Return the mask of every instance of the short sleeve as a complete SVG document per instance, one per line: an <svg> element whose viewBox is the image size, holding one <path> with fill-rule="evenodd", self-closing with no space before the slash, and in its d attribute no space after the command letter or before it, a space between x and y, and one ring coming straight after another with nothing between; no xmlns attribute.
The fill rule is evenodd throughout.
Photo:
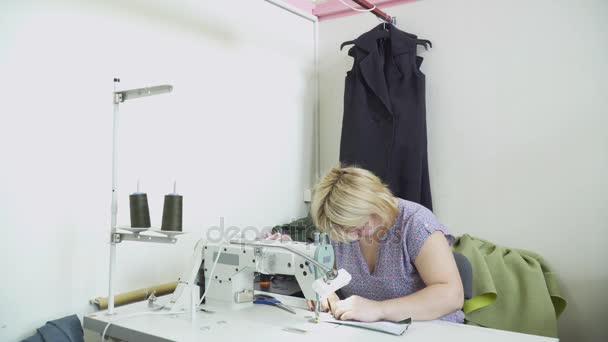
<svg viewBox="0 0 608 342"><path fill-rule="evenodd" d="M455 239L448 231L444 225L440 223L436 216L428 209L424 207L419 208L406 223L405 232L404 246L411 262L413 264L423 245L430 235L436 231L442 231L451 246L454 243Z"/></svg>

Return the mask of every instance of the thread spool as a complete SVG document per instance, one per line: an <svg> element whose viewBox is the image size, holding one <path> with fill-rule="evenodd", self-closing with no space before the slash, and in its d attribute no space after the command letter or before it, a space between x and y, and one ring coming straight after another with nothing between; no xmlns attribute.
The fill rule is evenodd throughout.
<svg viewBox="0 0 608 342"><path fill-rule="evenodd" d="M150 228L151 225L148 202L146 193L141 192L140 187L140 182L138 179L137 187L137 191L129 196L130 204L130 212L131 228Z"/></svg>
<svg viewBox="0 0 608 342"><path fill-rule="evenodd" d="M174 182L173 193L165 195L163 211L162 219L162 223L161 230L174 231L182 231L182 216L183 196L176 193L176 182Z"/></svg>

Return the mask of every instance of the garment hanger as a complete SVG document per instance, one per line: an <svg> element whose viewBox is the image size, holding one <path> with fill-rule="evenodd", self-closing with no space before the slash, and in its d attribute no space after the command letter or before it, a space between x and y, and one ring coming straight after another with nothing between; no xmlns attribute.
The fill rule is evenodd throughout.
<svg viewBox="0 0 608 342"><path fill-rule="evenodd" d="M429 47L432 48L432 42L430 40L422 39L417 39L417 45L419 45L424 46L425 50L429 51Z"/></svg>
<svg viewBox="0 0 608 342"><path fill-rule="evenodd" d="M416 39L416 44L424 47L427 52L432 46L433 48L431 40L421 39ZM389 37L389 34L390 30L386 28L386 32L377 36L378 39L385 39ZM354 40L350 40L352 41L347 41L343 42L340 46L340 50L342 50L345 46L354 44Z"/></svg>
<svg viewBox="0 0 608 342"><path fill-rule="evenodd" d="M377 17L382 23L382 30L377 30L375 38L378 39L386 39L390 37L391 30L392 26L396 28L396 17L391 17L391 22L387 22L384 18ZM416 38L416 44L424 47L426 51L433 47L430 40ZM354 44L354 40L350 41L343 42L340 46L340 50L342 50L344 46ZM413 36L407 32L406 34Z"/></svg>
<svg viewBox="0 0 608 342"><path fill-rule="evenodd" d="M390 23L385 20L381 18L377 18L383 22L383 29L384 33L379 36L378 38L387 39L390 34L390 29L393 27L397 28L396 27L396 17L391 17L391 21ZM422 39L416 39L416 44L424 47L427 52L431 47L432 49L432 43L430 40Z"/></svg>

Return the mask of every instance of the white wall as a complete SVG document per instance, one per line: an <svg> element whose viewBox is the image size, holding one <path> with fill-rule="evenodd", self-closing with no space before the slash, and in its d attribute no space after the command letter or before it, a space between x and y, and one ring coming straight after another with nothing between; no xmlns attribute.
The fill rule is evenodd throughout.
<svg viewBox="0 0 608 342"><path fill-rule="evenodd" d="M560 337L565 341L608 341L608 329L604 321L608 314L608 272L607 261L608 194L608 82L608 2L599 0L571 1L564 0L506 1L464 0L460 1L425 0L387 8L388 13L397 17L399 28L431 40L435 45L431 51L420 53L426 58L422 68L427 76L427 92L430 169L435 212L455 234L469 233L504 245L530 249L541 253L559 274L569 305L560 321ZM321 141L323 170L337 163L341 125L344 76L353 63L346 51L339 52L339 43L355 38L379 23L372 15L362 14L321 23Z"/></svg>
<svg viewBox="0 0 608 342"><path fill-rule="evenodd" d="M0 224L2 232L0 255L0 341L12 341L26 337L47 320L74 313L81 314L93 311L87 300L107 293L108 248L111 188L112 77L122 77L122 89L167 83L175 86L173 94L131 101L121 105L119 188L119 224L129 224L128 194L135 190L136 178L141 178L148 193L153 224L160 225L163 195L169 192L171 179L178 179L178 190L184 197L184 226L190 233L175 246L123 243L118 246L117 292L175 280L187 264L195 240L201 236L203 229L218 224L223 216L226 226L271 226L306 214L301 191L311 185L313 167L312 36L312 23L261 1L174 1L112 0L83 2L74 0L36 1L0 1L0 154Z"/></svg>

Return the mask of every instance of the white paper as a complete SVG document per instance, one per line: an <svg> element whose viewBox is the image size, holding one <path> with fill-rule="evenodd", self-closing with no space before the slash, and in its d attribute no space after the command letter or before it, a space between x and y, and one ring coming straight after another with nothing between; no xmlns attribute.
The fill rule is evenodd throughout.
<svg viewBox="0 0 608 342"><path fill-rule="evenodd" d="M325 314L320 317L320 322L351 326L363 328L367 329L391 334L396 335L402 335L409 327L410 323L397 323L385 321L374 322L372 323L367 323L355 321L351 321L337 320L329 314Z"/></svg>

